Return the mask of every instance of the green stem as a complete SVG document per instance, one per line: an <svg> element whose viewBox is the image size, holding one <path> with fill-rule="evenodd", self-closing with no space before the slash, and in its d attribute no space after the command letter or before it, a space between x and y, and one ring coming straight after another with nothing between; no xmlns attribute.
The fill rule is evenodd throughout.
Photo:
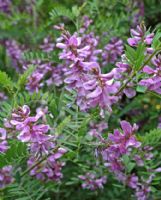
<svg viewBox="0 0 161 200"><path fill-rule="evenodd" d="M147 91L148 93L154 96L156 96L156 97L161 99L161 96L158 94L152 91Z"/></svg>
<svg viewBox="0 0 161 200"><path fill-rule="evenodd" d="M46 157L47 158L52 154L48 154L50 155L44 157L33 165L22 173L20 176L21 178L33 169L38 165L44 161L45 159L46 161Z"/></svg>
<svg viewBox="0 0 161 200"><path fill-rule="evenodd" d="M116 96L123 90L124 90L127 85L133 78L136 74L136 72L133 72L129 79L123 84L115 95Z"/></svg>

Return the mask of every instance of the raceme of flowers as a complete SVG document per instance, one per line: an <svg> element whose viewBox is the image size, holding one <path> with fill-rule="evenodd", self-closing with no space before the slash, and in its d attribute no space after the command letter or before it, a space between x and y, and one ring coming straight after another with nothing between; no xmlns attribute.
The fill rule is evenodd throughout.
<svg viewBox="0 0 161 200"><path fill-rule="evenodd" d="M0 128L1 137L0 138L0 152L3 153L9 148L7 141L7 134L9 138L13 138L18 131L17 139L27 144L29 148L30 157L27 163L29 168L32 167L32 170L30 171L30 175L45 181L52 180L56 181L60 180L63 176L61 170L65 163L58 160L68 151L61 147L57 146L56 137L52 135L47 134L50 129L49 125L39 123L40 120L45 114L42 109L37 109L37 112L35 116L30 116L30 108L26 105L22 106L24 107L20 107L12 112L11 119L5 121L5 128ZM2 186L11 182L9 178L4 175L4 179L2 175L1 175L4 180L6 180ZM44 161L36 165L42 159ZM10 167L5 169L7 169L11 171ZM8 173L4 169L4 173ZM3 174L3 168L1 172ZM7 133L8 130L8 135Z"/></svg>
<svg viewBox="0 0 161 200"><path fill-rule="evenodd" d="M109 43L105 46L103 51L98 48L100 38L94 35L94 32L86 33L86 31L92 22L89 18L85 16L84 24L80 29L80 33L75 33L72 35L67 31L65 30L64 25L55 26L55 28L62 31L62 36L56 40L56 47L63 50L59 54L59 59L64 60L63 65L50 62L43 62L40 60L34 60L27 64L22 58L22 48L18 47L15 41L6 41L6 45L8 54L11 58L15 67L18 68L19 64L24 66L20 68L27 69L29 64L36 65L36 69L28 79L26 86L26 89L31 92L37 91L45 85L49 86L53 85L60 86L65 82L67 90L73 90L77 91L76 101L81 110L86 111L90 108L97 106L99 106L102 113L105 108L110 112L112 111L112 105L116 103L121 97L123 93L129 98L132 98L137 94L134 88L135 84L135 80L128 81L129 76L134 72L129 63L127 57L123 54L123 42L117 38L112 38ZM139 27L139 24L136 29L131 29L131 33L132 37L128 39L129 45L135 48L143 41L147 46L145 51L146 57L154 52L154 50L151 46L153 40L154 34L147 32L145 27L142 23ZM157 69L150 72L148 66L144 66L142 73L146 73L149 77L140 81L138 84L142 85L155 92L160 93L160 76L159 65L156 59L152 59L153 67ZM54 51L55 45L49 36L44 38L44 42L39 48L43 51L49 53ZM106 74L102 73L102 70L98 62L101 55L102 57L102 66L110 63L114 64L118 59L121 55L121 62L116 62L116 67ZM126 83L127 81L126 87L119 91L121 85ZM46 77L49 77L46 81Z"/></svg>
<svg viewBox="0 0 161 200"><path fill-rule="evenodd" d="M147 74L148 76L147 78L140 81L139 84L146 87L149 90L153 91L159 94L161 94L161 55L156 56L152 61L153 65L154 68L150 67L151 66L146 66L143 68L143 72Z"/></svg>
<svg viewBox="0 0 161 200"><path fill-rule="evenodd" d="M105 166L109 171L109 172L114 174L117 179L118 180L132 189L133 189L138 200L147 199L151 190L150 185L155 175L154 173L150 173L149 177L145 179L145 178L136 174L136 170L132 171L136 167L145 167L145 161L153 159L153 153L151 152L152 148L148 146L142 146L141 142L137 140L135 133L138 128L135 123L132 127L129 122L125 121L120 122L122 130L115 129L113 134L109 134L107 139L104 139L99 131L95 129L95 131L92 130L88 133L99 140L102 147L99 147L98 151L102 158ZM83 177L84 183L84 188L90 187L90 178L87 183L88 178ZM91 188L93 183L91 179ZM153 171L159 171L157 170L150 170Z"/></svg>
<svg viewBox="0 0 161 200"><path fill-rule="evenodd" d="M7 185L13 182L14 180L12 177L12 166L6 166L0 169L0 188L3 188Z"/></svg>
<svg viewBox="0 0 161 200"><path fill-rule="evenodd" d="M103 189L103 185L105 184L107 180L106 176L104 176L97 178L95 174L91 173L87 172L89 173L87 173L84 175L79 175L79 179L81 179L83 181L82 186L83 189L91 189L89 190Z"/></svg>
<svg viewBox="0 0 161 200"><path fill-rule="evenodd" d="M6 40L4 45L5 45L7 52L7 53L11 60L13 68L14 66L16 70L22 72L23 68L23 65L25 65L25 61L23 59L23 55L22 57L24 48L22 45L18 44L16 40Z"/></svg>
<svg viewBox="0 0 161 200"><path fill-rule="evenodd" d="M122 54L123 52L124 47L123 45L123 41L121 39L117 38L113 37L115 38L112 38L109 42L104 48L104 50L102 54L103 60L102 65L107 65L109 63L115 64L115 63Z"/></svg>
<svg viewBox="0 0 161 200"><path fill-rule="evenodd" d="M77 99L76 101L81 110L87 110L90 108L98 106L103 110L107 109L110 113L112 110L111 106L118 101L121 97L123 93L129 98L135 97L136 93L134 86L136 85L135 80L133 77L129 82L128 78L132 76L135 71L131 67L127 58L123 53L121 62L116 63L116 68L113 68L109 73L103 74L100 66L97 62L98 58L93 59L88 55L93 55L93 51L89 50L91 45L89 42L84 43L84 38L79 36L75 32L72 36L68 31L65 30L63 25L58 26L55 28L62 31L62 35L57 41L56 47L57 47L63 50L59 55L59 59L65 60L65 67L66 65L70 66L66 69L64 82L68 85L65 87L69 90L76 90L77 94ZM154 52L154 50L151 46L154 37L154 33L148 33L145 26L142 23L139 27L138 25L136 29L137 30L131 29L132 38L129 38L128 41L129 45L135 48L142 42L146 44L145 55L146 58ZM109 56L112 60L108 62L114 63L117 59L117 56L122 54L123 50L122 41L115 38L104 48L109 51L111 55ZM157 71L149 72L154 78L149 79L140 81L139 85L144 85L149 89L159 93L160 89L160 85L158 83L160 80L160 75L157 68ZM146 66L144 66L143 71L138 72L141 73L146 72ZM125 83L125 87L120 91L121 85ZM104 51L103 56L104 58L108 58L108 57ZM159 74L159 79L156 74L156 73ZM155 66L158 65L155 61Z"/></svg>

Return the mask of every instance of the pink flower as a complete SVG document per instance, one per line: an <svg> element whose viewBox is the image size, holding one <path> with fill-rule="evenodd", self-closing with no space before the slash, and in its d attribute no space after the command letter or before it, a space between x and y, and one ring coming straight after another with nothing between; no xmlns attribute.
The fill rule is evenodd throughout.
<svg viewBox="0 0 161 200"><path fill-rule="evenodd" d="M146 32L146 27L143 25L139 25L141 26L137 26L136 31L135 29L131 29L131 32L132 38L130 38L127 40L130 46L134 46L134 47L138 45L141 41L143 41L146 43L144 44L151 45L152 41L153 41L154 33L148 34Z"/></svg>
<svg viewBox="0 0 161 200"><path fill-rule="evenodd" d="M50 37L46 37L46 39L45 37L42 45L40 45L40 47L43 51L48 53L49 52L53 51L55 44L54 45L51 41L51 38Z"/></svg>
<svg viewBox="0 0 161 200"><path fill-rule="evenodd" d="M109 42L104 48L104 50L102 54L103 60L103 65L105 65L111 63L115 63L119 57L120 57L123 52L124 47L123 46L123 41L121 39L117 38L113 37L115 38L112 38Z"/></svg>
<svg viewBox="0 0 161 200"><path fill-rule="evenodd" d="M91 68L92 75L90 77L89 75L89 80L88 80L83 84L83 88L84 88L86 92L86 96L87 104L91 107L100 106L101 109L106 109L111 112L112 111L111 106L113 103L117 101L117 97L111 95L115 93L116 93L118 89L118 85L114 83L113 84L113 79L111 79L111 75L107 74L101 74L101 71L99 65L96 63L92 64L94 65L87 65L87 67Z"/></svg>
<svg viewBox="0 0 161 200"><path fill-rule="evenodd" d="M8 144L6 140L7 138L7 134L5 129L1 128L0 129L0 153L3 153L7 151L9 147L8 148Z"/></svg>
<svg viewBox="0 0 161 200"><path fill-rule="evenodd" d="M81 43L81 38L76 36L77 35L70 36L69 33L67 34L63 34L62 37L62 41L64 38L65 42L63 43L58 42L56 45L57 48L63 49L62 53L59 54L59 58L62 59L68 60L76 62L79 60L82 61L90 54L89 48L90 50L90 46L80 47Z"/></svg>
<svg viewBox="0 0 161 200"><path fill-rule="evenodd" d="M14 179L12 177L12 166L6 166L1 169L0 170L0 188L3 188L14 181Z"/></svg>
<svg viewBox="0 0 161 200"><path fill-rule="evenodd" d="M149 78L144 79L139 82L139 84L146 87L150 90L155 92L159 94L161 94L161 55L157 55L159 56L153 59L153 63L155 67L154 69L148 66L146 66L143 68L143 72L147 74L148 74Z"/></svg>
<svg viewBox="0 0 161 200"><path fill-rule="evenodd" d="M50 156L39 165L38 165L31 170L30 173L31 176L35 176L36 178L41 180L44 181L50 181L48 180L55 181L59 181L63 176L62 171L61 173L62 168L65 164L66 163L62 162L58 160L68 151L66 149L62 148L58 148L58 150ZM32 156L28 161L28 167L32 167L35 163L36 161L37 163L37 158L36 158Z"/></svg>
<svg viewBox="0 0 161 200"><path fill-rule="evenodd" d="M95 174L88 172L90 173L86 173L85 175L79 175L78 177L83 181L82 186L83 189L95 190L98 189L103 189L103 185L106 183L107 179L105 176L103 176L99 178L96 177Z"/></svg>

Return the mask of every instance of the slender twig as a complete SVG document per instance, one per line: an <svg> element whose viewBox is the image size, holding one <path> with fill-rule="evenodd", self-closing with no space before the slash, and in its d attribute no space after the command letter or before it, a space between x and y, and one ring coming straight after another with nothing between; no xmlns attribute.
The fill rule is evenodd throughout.
<svg viewBox="0 0 161 200"><path fill-rule="evenodd" d="M47 159L45 158L47 158L52 154L48 154L48 155L44 157L33 165L22 173L20 176L21 177L23 177L25 175L37 166L45 160Z"/></svg>
<svg viewBox="0 0 161 200"><path fill-rule="evenodd" d="M123 89L124 91L124 89L127 85L133 78L136 74L136 72L134 72L127 81L123 84L115 95L116 97Z"/></svg>
<svg viewBox="0 0 161 200"><path fill-rule="evenodd" d="M152 91L146 91L150 94L156 96L156 97L161 99L161 96L158 94Z"/></svg>

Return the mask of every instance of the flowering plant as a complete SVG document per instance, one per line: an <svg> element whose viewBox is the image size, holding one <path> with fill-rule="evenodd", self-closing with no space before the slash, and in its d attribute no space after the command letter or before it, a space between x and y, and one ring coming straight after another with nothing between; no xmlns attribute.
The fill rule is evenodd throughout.
<svg viewBox="0 0 161 200"><path fill-rule="evenodd" d="M157 18L157 11L153 11L156 18L149 18L151 11L148 0L142 1L114 1L105 0L79 1L65 0L55 3L51 0L26 1L8 0L0 1L0 17L1 21L0 28L1 33L0 40L0 200L45 200L49 199L64 200L123 199L138 200L159 199L161 195L160 183L161 179L160 147L161 137L161 107L160 103L161 95L161 34ZM157 0L155 3L151 2L154 8L158 7Z"/></svg>

